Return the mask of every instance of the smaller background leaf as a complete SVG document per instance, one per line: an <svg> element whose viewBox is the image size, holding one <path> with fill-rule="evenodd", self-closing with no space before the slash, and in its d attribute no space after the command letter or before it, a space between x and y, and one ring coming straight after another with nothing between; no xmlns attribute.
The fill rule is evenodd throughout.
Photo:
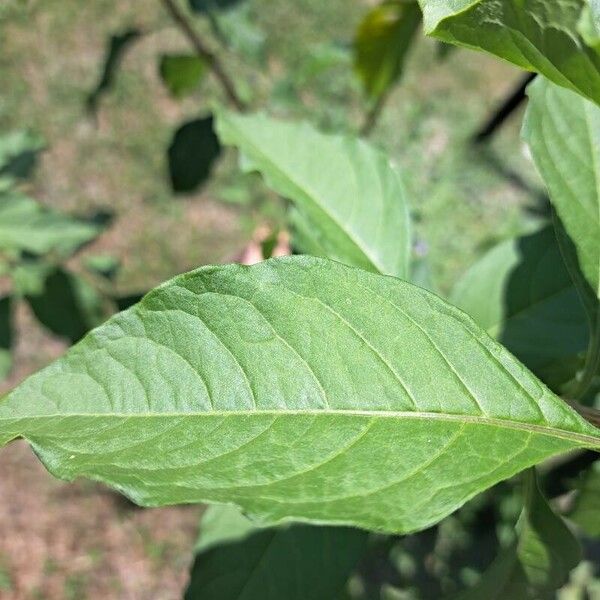
<svg viewBox="0 0 600 600"><path fill-rule="evenodd" d="M37 319L47 328L55 334L68 339L71 343L75 343L85 335L88 331L102 322L106 316L101 298L89 284L79 277L60 268L56 268L47 275L43 288L39 293L25 295Z"/></svg>
<svg viewBox="0 0 600 600"><path fill-rule="evenodd" d="M482 577L476 586L459 595L456 600L498 599L513 598L537 600L541 598L554 598L556 590L567 581L571 570L576 567L581 558L581 550L576 539L561 517L555 514L540 491L534 469L524 472L524 507L516 527L517 536L514 542L502 551Z"/></svg>
<svg viewBox="0 0 600 600"><path fill-rule="evenodd" d="M159 67L159 73L165 85L173 96L179 98L193 91L199 84L206 72L206 65L198 56L192 55L170 54L161 56Z"/></svg>
<svg viewBox="0 0 600 600"><path fill-rule="evenodd" d="M600 536L600 460L594 463L587 471L581 479L577 486L577 494L574 507L568 516L575 523L590 537L596 537Z"/></svg>
<svg viewBox="0 0 600 600"><path fill-rule="evenodd" d="M384 2L370 11L359 25L354 46L355 50L355 69L369 97L376 99L385 94L401 75L404 62L414 36L421 22L421 11L416 1L408 0L394 0Z"/></svg>
<svg viewBox="0 0 600 600"><path fill-rule="evenodd" d="M352 570L366 550L368 532L349 528L298 525L261 528L256 526L235 508L227 506L211 506L201 521L201 534L185 600L315 600L335 598L343 589Z"/></svg>
<svg viewBox="0 0 600 600"><path fill-rule="evenodd" d="M44 254L52 251L64 256L70 255L81 246L98 236L103 229L102 225L87 220L74 218L44 207L38 202L19 193L13 192L0 194L0 250L25 251L35 254Z"/></svg>
<svg viewBox="0 0 600 600"><path fill-rule="evenodd" d="M213 164L220 154L221 148L219 141L215 134L213 127L213 116L209 115L186 123L178 128L168 149L168 160L169 172L172 188L175 192L186 193L195 191L210 175Z"/></svg>

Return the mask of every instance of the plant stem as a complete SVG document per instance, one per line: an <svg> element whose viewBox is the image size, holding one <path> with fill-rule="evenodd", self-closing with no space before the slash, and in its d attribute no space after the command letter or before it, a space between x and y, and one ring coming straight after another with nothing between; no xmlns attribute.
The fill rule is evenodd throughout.
<svg viewBox="0 0 600 600"><path fill-rule="evenodd" d="M247 108L245 104L239 96L232 81L224 69L221 63L215 54L210 50L206 46L178 6L174 0L161 0L163 5L175 23L187 38L197 54L208 66L221 85L225 94L231 105L239 111L243 111Z"/></svg>

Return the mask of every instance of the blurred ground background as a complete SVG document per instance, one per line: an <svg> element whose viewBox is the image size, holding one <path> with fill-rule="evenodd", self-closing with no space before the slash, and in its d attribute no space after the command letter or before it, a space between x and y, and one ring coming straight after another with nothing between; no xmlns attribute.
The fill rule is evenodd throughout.
<svg viewBox="0 0 600 600"><path fill-rule="evenodd" d="M215 177L195 195L174 197L168 183L165 154L175 127L187 119L206 113L221 94L209 77L194 94L182 101L171 98L157 75L157 58L163 51L189 51L185 38L174 28L158 2L128 3L105 0L83 3L73 0L7 1L0 8L0 132L26 128L43 135L47 145L27 192L47 205L80 215L100 210L114 214L110 229L82 254L110 254L122 262L114 286L120 294L137 293L198 265L236 260L260 224L279 225L283 212L257 179L239 175L234 154L228 151L217 164ZM434 41L422 39L409 59L404 79L396 89L370 139L385 150L404 173L417 226L417 251L428 259L433 283L442 294L482 251L496 241L522 230L539 185L519 140L520 117L516 115L484 151L468 145L468 138L521 77L514 68L479 54L455 50L441 64ZM59 483L46 474L24 443L16 442L0 454L0 597L6 600L112 598L163 600L179 598L185 584L200 511L198 507L139 510L94 483ZM247 0L241 14L232 18L237 47L219 52L241 92L256 108L265 107L282 116L308 119L327 130L358 130L366 106L351 67L351 43L355 28L370 2L335 0ZM24 307L19 307L15 367L5 390L64 351L66 344L43 330ZM145 32L125 55L113 88L101 99L95 118L85 111L86 97L98 80L108 37L133 26ZM207 23L197 17L194 23L216 49L219 45Z"/></svg>

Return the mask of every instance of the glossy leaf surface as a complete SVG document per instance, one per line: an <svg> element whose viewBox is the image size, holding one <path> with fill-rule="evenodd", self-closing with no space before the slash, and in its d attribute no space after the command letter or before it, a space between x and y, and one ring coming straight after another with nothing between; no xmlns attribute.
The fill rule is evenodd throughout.
<svg viewBox="0 0 600 600"><path fill-rule="evenodd" d="M337 135L327 135L319 132L309 125L282 122L263 115L242 116L231 113L222 113L217 116L217 131L222 143L238 147L242 156L242 168L246 171L260 171L271 188L294 203L300 213L303 234L295 241L302 252L318 253L346 264L404 278L408 277L410 252L410 226L406 193L400 177L384 155L362 141Z"/></svg>
<svg viewBox="0 0 600 600"><path fill-rule="evenodd" d="M391 532L419 530L440 520L478 492L554 454L582 447L600 447L600 431L584 421L463 313L427 291L400 280L371 273L318 258L292 257L270 260L251 267L236 265L202 268L164 283L132 308L110 319L68 352L66 356L22 383L0 406L0 442L24 436L52 473L67 479L84 476L110 483L142 505L194 502L234 503L270 523L290 519L357 526Z"/></svg>
<svg viewBox="0 0 600 600"><path fill-rule="evenodd" d="M600 104L600 54L586 44L577 30L586 0L419 0L423 12L425 29L427 33L447 42L490 53L530 71L537 71L558 85L569 88Z"/></svg>

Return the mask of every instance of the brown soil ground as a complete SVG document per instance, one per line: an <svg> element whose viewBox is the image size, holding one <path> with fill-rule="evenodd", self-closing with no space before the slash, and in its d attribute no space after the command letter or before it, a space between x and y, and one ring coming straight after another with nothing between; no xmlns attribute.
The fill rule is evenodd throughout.
<svg viewBox="0 0 600 600"><path fill-rule="evenodd" d="M55 480L45 471L24 441L15 441L0 454L0 599L5 600L73 600L96 599L143 600L174 600L180 598L185 587L201 508L189 506L152 509L140 509L104 487L88 482L67 483Z"/></svg>

